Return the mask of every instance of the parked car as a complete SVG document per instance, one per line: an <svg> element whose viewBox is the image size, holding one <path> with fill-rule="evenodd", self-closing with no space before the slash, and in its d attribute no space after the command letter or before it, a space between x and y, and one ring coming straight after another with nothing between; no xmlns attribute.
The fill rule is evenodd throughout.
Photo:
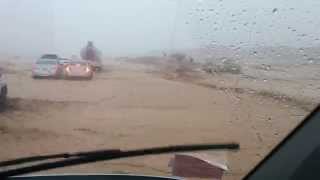
<svg viewBox="0 0 320 180"><path fill-rule="evenodd" d="M33 67L32 72L32 76L33 78L46 77L53 77L57 78L61 76L63 71L63 67L59 62L59 58L57 55L53 54L46 54L41 57L41 58L37 60Z"/></svg>
<svg viewBox="0 0 320 180"><path fill-rule="evenodd" d="M2 76L1 71L0 73L0 106L1 106L5 105L7 97L7 91L8 93L7 85Z"/></svg>
<svg viewBox="0 0 320 180"><path fill-rule="evenodd" d="M93 69L91 65L86 61L80 60L76 61L72 61L67 65L66 66L64 70L64 77L68 79L69 78L84 78L90 80L93 78Z"/></svg>

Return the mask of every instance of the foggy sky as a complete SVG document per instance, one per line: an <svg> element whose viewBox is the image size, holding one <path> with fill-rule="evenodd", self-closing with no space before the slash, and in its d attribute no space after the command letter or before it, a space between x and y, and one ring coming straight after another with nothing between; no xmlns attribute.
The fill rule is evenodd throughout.
<svg viewBox="0 0 320 180"><path fill-rule="evenodd" d="M308 0L303 2L298 0L241 0L237 1L231 0L140 0L136 1L122 0L67 0L0 0L0 53L38 56L44 53L58 53L69 58L73 54L79 55L80 50L88 40L94 41L97 47L101 49L105 56L126 55L131 55L147 53L155 51L174 50L196 48L209 45L262 46L319 46L320 31L318 31L320 24L320 0Z"/></svg>

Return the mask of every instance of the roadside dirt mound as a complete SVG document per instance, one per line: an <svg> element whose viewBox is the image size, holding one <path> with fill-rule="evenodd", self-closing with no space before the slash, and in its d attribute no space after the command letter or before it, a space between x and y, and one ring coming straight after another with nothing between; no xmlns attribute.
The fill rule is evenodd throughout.
<svg viewBox="0 0 320 180"><path fill-rule="evenodd" d="M25 111L34 112L39 111L44 108L48 106L54 106L62 108L67 105L71 103L69 102L58 102L46 100L29 99L17 98L8 98L7 106L6 107L6 111Z"/></svg>

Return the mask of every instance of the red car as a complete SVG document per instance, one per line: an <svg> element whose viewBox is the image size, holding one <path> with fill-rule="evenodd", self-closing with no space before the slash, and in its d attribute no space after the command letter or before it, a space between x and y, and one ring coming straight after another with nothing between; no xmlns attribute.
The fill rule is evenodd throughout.
<svg viewBox="0 0 320 180"><path fill-rule="evenodd" d="M66 65L64 71L64 76L66 79L73 78L82 78L90 80L93 78L93 70L91 65L86 61L82 61L78 60L80 61L73 61Z"/></svg>

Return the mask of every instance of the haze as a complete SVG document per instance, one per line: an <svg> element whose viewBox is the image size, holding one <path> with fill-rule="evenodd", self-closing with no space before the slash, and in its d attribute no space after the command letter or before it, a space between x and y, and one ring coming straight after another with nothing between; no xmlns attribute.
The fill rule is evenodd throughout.
<svg viewBox="0 0 320 180"><path fill-rule="evenodd" d="M207 0L185 0L141 0L137 1L113 0L97 0L93 1L81 0L49 0L45 1L39 0L1 0L0 5L0 54L7 54L38 56L44 53L58 53L64 56L78 55L80 50L88 40L93 40L106 56L138 55L155 52L198 48L209 44L226 45L259 46L318 46L320 33L317 28L320 24L320 18L319 14L320 2L316 0L309 0L303 3L297 0L286 1L286 0L259 1L255 0L242 1L222 0L211 1Z"/></svg>

